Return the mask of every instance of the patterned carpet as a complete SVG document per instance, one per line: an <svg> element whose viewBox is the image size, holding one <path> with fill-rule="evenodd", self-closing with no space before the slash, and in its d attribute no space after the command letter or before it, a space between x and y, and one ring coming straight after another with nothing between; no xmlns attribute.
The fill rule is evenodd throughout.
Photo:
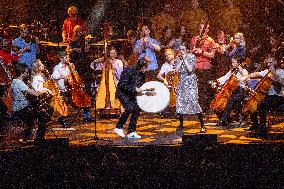
<svg viewBox="0 0 284 189"><path fill-rule="evenodd" d="M143 137L140 139L134 139L122 138L116 135L113 130L118 119L119 118L97 118L96 123L84 123L77 112L72 115L68 121L69 127L65 128L57 124L56 119L49 124L47 133L46 134L46 139L64 138L68 138L70 146L93 145L104 145L125 146L158 145L180 145L182 142L182 135L206 135L199 133L200 124L195 116L186 116L184 124L185 128L183 132L176 132L176 129L180 122L174 116L157 114L150 114L142 113L138 120L137 129L137 133ZM232 123L227 127L220 127L216 126L217 118L215 114L205 115L206 134L216 134L218 143L228 144L232 143L237 144L262 143L284 143L283 131L284 129L284 115L271 116L270 119L271 125L269 131L269 135L266 137L261 137L252 132L246 130L251 126L245 122L240 125L238 122ZM33 143L23 143L19 142L23 128L23 125L19 122L9 123L4 130L1 140L1 150L30 146ZM127 123L123 130L127 132ZM94 140L95 135L101 140Z"/></svg>

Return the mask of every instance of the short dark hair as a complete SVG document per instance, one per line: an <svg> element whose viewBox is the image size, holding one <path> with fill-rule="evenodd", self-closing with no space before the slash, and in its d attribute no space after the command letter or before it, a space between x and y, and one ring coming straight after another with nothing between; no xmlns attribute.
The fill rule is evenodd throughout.
<svg viewBox="0 0 284 189"><path fill-rule="evenodd" d="M134 66L136 70L139 70L143 67L148 65L148 64L145 60L144 58L142 58L138 59L138 60Z"/></svg>
<svg viewBox="0 0 284 189"><path fill-rule="evenodd" d="M24 73L26 70L27 68L28 70L28 66L24 64L20 64L18 63L14 65L15 71L17 77Z"/></svg>

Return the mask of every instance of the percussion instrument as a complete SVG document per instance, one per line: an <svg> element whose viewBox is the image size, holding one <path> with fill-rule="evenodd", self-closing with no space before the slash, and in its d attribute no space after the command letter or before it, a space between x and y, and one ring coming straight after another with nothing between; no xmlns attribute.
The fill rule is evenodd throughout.
<svg viewBox="0 0 284 189"><path fill-rule="evenodd" d="M168 105L170 101L170 94L169 90L163 83L156 81L145 82L140 88L142 89L142 95L137 96L137 102L139 106L143 111L151 113L156 113L160 112L165 109ZM148 95L148 91L151 91L150 95ZM154 92L154 96L153 94Z"/></svg>

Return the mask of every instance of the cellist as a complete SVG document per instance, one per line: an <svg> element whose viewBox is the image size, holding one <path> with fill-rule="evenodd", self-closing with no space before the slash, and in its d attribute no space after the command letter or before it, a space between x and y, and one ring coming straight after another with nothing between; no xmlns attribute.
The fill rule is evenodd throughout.
<svg viewBox="0 0 284 189"><path fill-rule="evenodd" d="M234 104L241 101L245 99L246 95L245 89L244 91L245 86L243 83L239 83L239 84L236 90L234 90L228 101L227 105L226 105L224 110L221 112L216 112L217 115L219 119L219 121L217 124L217 126L227 126L229 123L230 114L234 107ZM235 57L231 59L233 68L225 75L224 76L217 79L217 82L213 82L212 87L212 88L216 88L218 84L223 85L224 85L233 73L237 78L239 80L243 77L248 75L248 72L245 68L244 69L240 63L242 59L238 57Z"/></svg>
<svg viewBox="0 0 284 189"><path fill-rule="evenodd" d="M271 58L268 59L268 69L264 70L260 72L255 72L250 74L242 79L244 81L248 80L249 78L266 77L272 77L272 84L266 96L261 102L258 106L257 109L251 116L252 126L247 130L251 131L255 131L257 135L263 136L267 136L268 132L267 133L266 120L267 112L270 110L277 110L284 111L284 50L282 47L275 55L275 59ZM258 121L258 117L259 115L259 119Z"/></svg>

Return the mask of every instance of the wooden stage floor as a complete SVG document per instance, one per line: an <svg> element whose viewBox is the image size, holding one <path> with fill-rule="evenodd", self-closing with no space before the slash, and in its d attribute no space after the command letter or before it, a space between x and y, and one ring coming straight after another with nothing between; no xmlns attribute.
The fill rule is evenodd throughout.
<svg viewBox="0 0 284 189"><path fill-rule="evenodd" d="M199 123L195 116L188 116L185 120L185 128L183 132L176 132L176 129L180 122L170 116L162 117L161 114L150 114L142 113L138 120L137 129L137 133L143 137L140 139L133 139L121 138L116 135L113 130L118 119L119 118L98 118L96 123L83 123L81 116L81 112L75 112L68 121L69 124L69 128L64 128L58 125L54 119L49 125L46 135L46 139L65 138L69 138L69 145L76 147L92 145L108 145L129 147L134 146L154 145L158 146L163 145L182 145L182 135L199 135ZM217 142L223 144L241 144L264 143L284 143L283 131L284 131L283 115L271 118L272 122L268 137L264 138L256 135L252 132L247 131L250 125L247 123L240 124L234 123L227 128L214 126L218 120L215 114L212 113L206 116L205 121L207 132L206 134L217 134ZM1 140L1 150L10 150L32 146L32 143L23 143L19 141L23 127L19 121L14 121L7 125L2 133ZM95 133L100 140L93 140ZM127 124L124 131L127 132Z"/></svg>

